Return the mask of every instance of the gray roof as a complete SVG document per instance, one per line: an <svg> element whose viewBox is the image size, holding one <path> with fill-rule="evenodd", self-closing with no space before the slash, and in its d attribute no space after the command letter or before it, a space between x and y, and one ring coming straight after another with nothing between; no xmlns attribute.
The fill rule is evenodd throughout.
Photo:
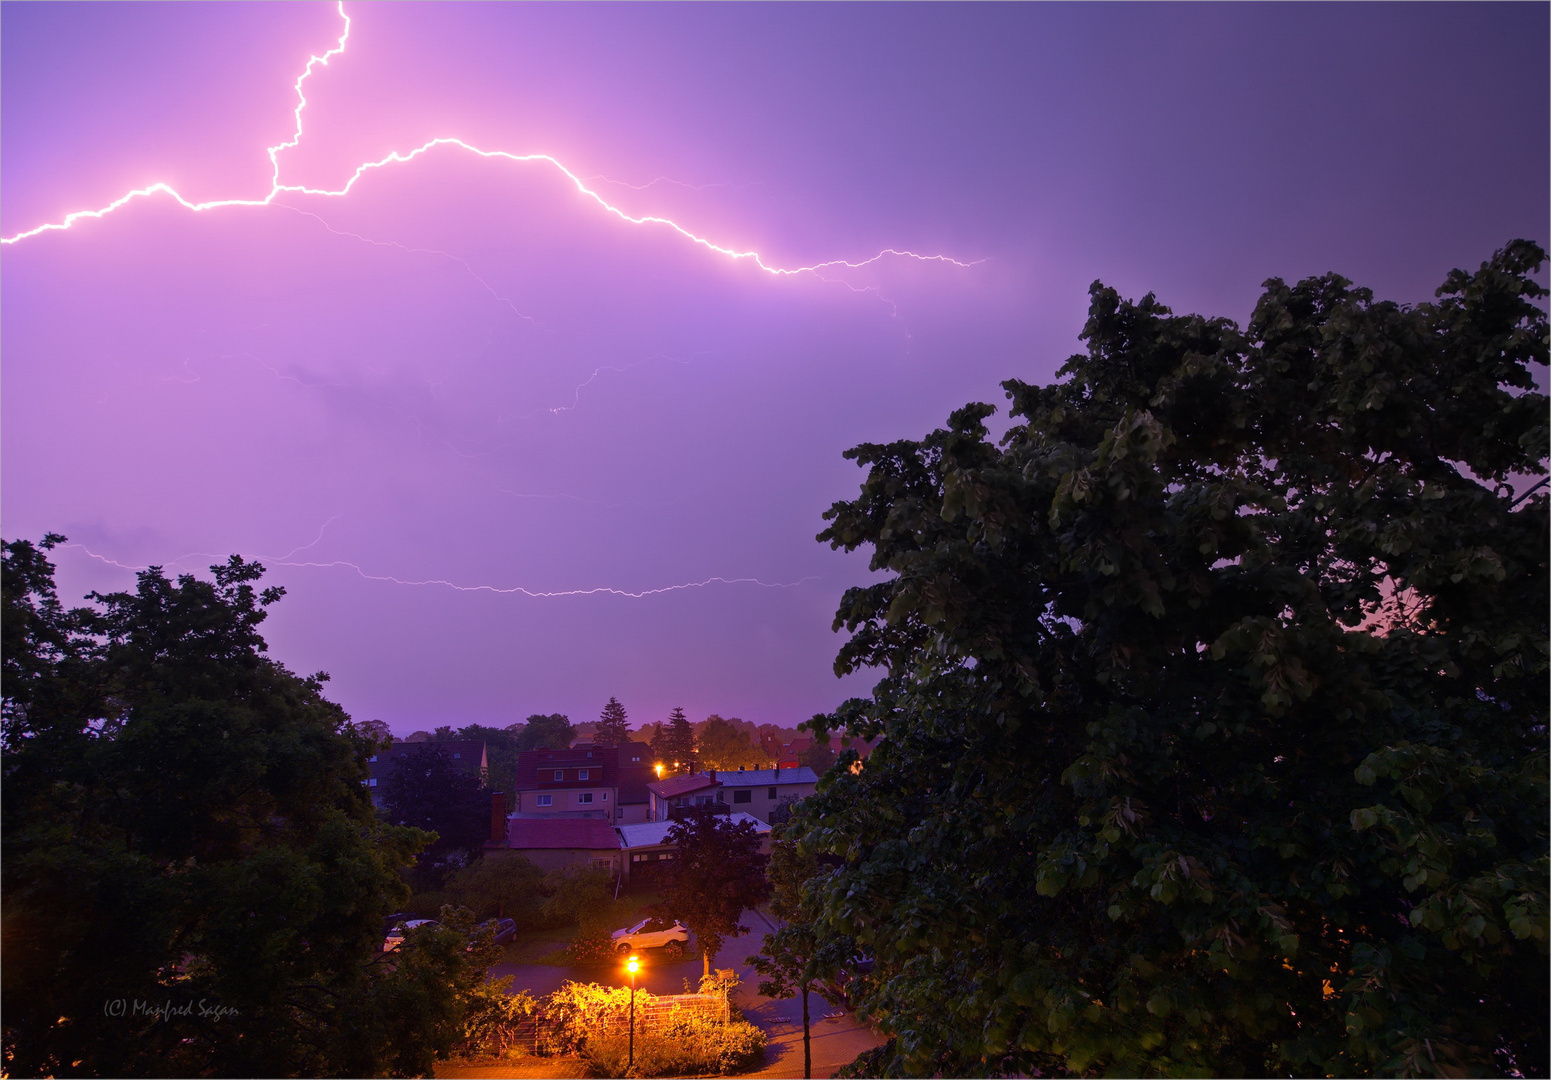
<svg viewBox="0 0 1551 1080"><path fill-rule="evenodd" d="M618 825L614 826L615 832L619 835L622 848L628 849L665 844L666 833L677 823L672 821L658 821ZM757 833L766 833L770 831L770 826L761 820L746 813L740 812L728 815L726 819L735 824L744 821L752 822Z"/></svg>
<svg viewBox="0 0 1551 1080"><path fill-rule="evenodd" d="M715 778L725 787L750 786L770 786L790 784L816 784L819 779L812 769L805 766L793 768L735 771L718 771Z"/></svg>

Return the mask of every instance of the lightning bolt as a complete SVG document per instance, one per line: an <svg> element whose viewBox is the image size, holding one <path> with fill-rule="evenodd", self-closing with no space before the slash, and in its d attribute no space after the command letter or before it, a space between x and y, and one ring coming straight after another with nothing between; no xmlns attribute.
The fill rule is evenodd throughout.
<svg viewBox="0 0 1551 1080"><path fill-rule="evenodd" d="M779 277L818 273L827 269L860 269L889 257L968 268L985 260L965 262L943 255L927 255L889 247L868 258L857 261L835 259L797 267L784 267L768 264L758 252L718 243L694 232L670 218L651 214L633 215L607 201L580 176L550 154L486 150L453 136L436 137L407 152L394 151L379 159L359 165L340 188L318 188L282 182L280 154L299 145L304 133L303 113L308 103L303 86L319 66L327 66L346 51L351 23L342 0L337 0L337 9L344 26L336 45L321 55L312 55L294 84L297 100L293 113L296 128L291 138L266 149L272 168L269 192L261 198L191 201L163 181L129 191L102 208L68 212L60 221L46 223L0 240L0 244L13 244L48 232L69 230L79 221L101 219L137 199L166 195L190 211L198 212L235 207L267 207L286 194L343 199L364 176L392 165L406 164L441 148L457 149L483 159L549 166L567 178L578 194L620 221L634 226L667 228L696 246L736 262L748 262L768 274Z"/></svg>
<svg viewBox="0 0 1551 1080"><path fill-rule="evenodd" d="M265 565L317 569L349 569L365 580L414 587L442 587L456 592L469 593L485 592L500 595L518 595L534 599L548 599L605 595L631 599L639 599L681 591L720 585L737 585L750 584L769 589L791 589L818 578L810 575L793 582L768 582L752 577L727 578L716 576L700 580L637 590L622 589L608 586L560 590L534 590L519 586L506 587L484 584L464 585L445 579L406 579L391 575L370 573L357 564L346 560L334 560L325 562L291 561L289 557L320 542L327 527L341 515L336 515L320 528L318 536L313 542L294 549L281 559L257 556ZM83 544L67 542L62 548L78 549L91 558L107 565L130 571L144 571L151 567L123 563L92 551ZM180 556L166 564L176 566L190 559L201 558L219 559L223 557L213 553L195 552Z"/></svg>

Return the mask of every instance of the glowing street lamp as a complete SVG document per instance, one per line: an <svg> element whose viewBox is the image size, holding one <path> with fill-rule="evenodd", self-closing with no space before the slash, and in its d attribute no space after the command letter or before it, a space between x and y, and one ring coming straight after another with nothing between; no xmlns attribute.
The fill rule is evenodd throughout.
<svg viewBox="0 0 1551 1080"><path fill-rule="evenodd" d="M663 771L663 766L660 762L653 766L658 779L661 779Z"/></svg>
<svg viewBox="0 0 1551 1080"><path fill-rule="evenodd" d="M636 989L636 976L640 968L640 962L638 957L632 953L626 961L625 968L629 976L631 989L629 1019L629 1034L627 1074L633 1069L634 1017L634 1001Z"/></svg>

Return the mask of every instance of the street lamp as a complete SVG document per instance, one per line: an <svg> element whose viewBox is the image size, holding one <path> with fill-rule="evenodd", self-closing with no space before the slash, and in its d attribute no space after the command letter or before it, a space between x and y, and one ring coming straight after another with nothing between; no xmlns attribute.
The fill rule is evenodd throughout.
<svg viewBox="0 0 1551 1080"><path fill-rule="evenodd" d="M628 1060L626 1074L633 1070L634 1020L634 1002L636 987L636 976L640 968L640 962L638 956L631 954L626 962L625 967L630 979L631 995L630 995Z"/></svg>

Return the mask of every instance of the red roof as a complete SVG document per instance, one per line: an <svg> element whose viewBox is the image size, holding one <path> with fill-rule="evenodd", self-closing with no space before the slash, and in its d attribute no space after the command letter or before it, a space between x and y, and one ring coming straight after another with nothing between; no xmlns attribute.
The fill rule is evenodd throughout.
<svg viewBox="0 0 1551 1080"><path fill-rule="evenodd" d="M701 773L694 773L683 776L670 777L648 784L648 788L653 791L661 798L673 798L694 791L719 786L719 781Z"/></svg>
<svg viewBox="0 0 1551 1080"><path fill-rule="evenodd" d="M594 819L556 819L552 820L536 819L510 819L507 824L507 846L512 849L618 849L619 839L612 826L605 821Z"/></svg>

